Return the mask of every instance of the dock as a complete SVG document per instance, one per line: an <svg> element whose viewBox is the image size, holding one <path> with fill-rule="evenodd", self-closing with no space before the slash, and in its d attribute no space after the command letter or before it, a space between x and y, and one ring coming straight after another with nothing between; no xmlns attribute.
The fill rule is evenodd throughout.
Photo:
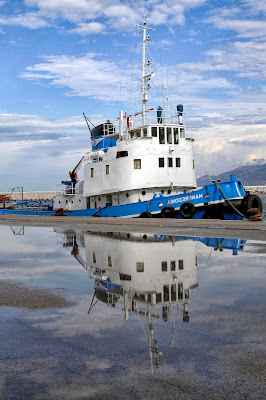
<svg viewBox="0 0 266 400"><path fill-rule="evenodd" d="M58 216L38 216L16 215L8 214L10 215L0 215L0 225L17 226L48 227L58 227L86 229L87 231L100 232L139 232L166 235L183 236L191 237L190 236L234 238L266 241L266 221L253 221L193 220L186 220L150 218L145 219L135 218L106 218L84 217Z"/></svg>

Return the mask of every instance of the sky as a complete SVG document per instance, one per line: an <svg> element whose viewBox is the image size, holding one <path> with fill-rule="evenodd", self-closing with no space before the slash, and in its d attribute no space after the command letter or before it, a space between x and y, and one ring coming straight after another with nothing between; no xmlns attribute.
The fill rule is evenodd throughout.
<svg viewBox="0 0 266 400"><path fill-rule="evenodd" d="M90 147L90 137L83 113L95 124L117 117L120 109L128 113L134 112L141 84L141 30L134 24L142 24L145 15L147 25L157 30L148 32L152 39L148 44L148 52L155 75L152 79L152 88L149 92L148 108L156 108L163 103L162 91L169 94L169 106L175 108L177 104L183 104L186 115L187 135L195 139L195 163L197 176L221 173L242 165L266 158L266 80L266 0L84 0L0 0L0 89L0 192L8 191L17 186L23 186L25 191L54 190ZM139 102L137 110L142 110Z"/></svg>

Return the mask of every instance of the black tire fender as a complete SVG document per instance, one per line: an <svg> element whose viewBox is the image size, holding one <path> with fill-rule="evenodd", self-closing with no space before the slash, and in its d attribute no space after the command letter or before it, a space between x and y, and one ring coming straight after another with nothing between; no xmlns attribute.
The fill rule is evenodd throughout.
<svg viewBox="0 0 266 400"><path fill-rule="evenodd" d="M190 203L187 202L182 204L179 211L181 216L185 219L189 219L193 217L195 213L196 210L194 204Z"/></svg>
<svg viewBox="0 0 266 400"><path fill-rule="evenodd" d="M242 200L241 205L241 209L244 215L247 215L247 210L255 208L260 209L258 210L262 211L262 202L260 198L256 195L246 195Z"/></svg>
<svg viewBox="0 0 266 400"><path fill-rule="evenodd" d="M170 206L168 206L164 207L161 211L161 217L164 218L174 218L175 216L175 210L174 208Z"/></svg>
<svg viewBox="0 0 266 400"><path fill-rule="evenodd" d="M139 216L139 218L152 218L152 215L149 211L146 211L142 212Z"/></svg>

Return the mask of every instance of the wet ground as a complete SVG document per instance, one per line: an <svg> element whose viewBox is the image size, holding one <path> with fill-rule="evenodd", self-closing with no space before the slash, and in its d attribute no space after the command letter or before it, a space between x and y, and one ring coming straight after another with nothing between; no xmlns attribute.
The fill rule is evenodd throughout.
<svg viewBox="0 0 266 400"><path fill-rule="evenodd" d="M85 226L38 227L0 226L0 399L245 399L265 399L266 387L266 315L265 311L266 245L261 234L250 238L203 237L199 228L196 236L180 235L180 231L172 226L170 235L153 234L150 227L142 233L127 231L120 232L117 225L114 230L91 231Z"/></svg>

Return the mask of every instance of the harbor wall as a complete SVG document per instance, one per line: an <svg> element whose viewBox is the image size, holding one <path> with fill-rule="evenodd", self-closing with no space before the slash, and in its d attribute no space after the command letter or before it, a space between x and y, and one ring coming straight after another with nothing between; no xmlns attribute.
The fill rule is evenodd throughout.
<svg viewBox="0 0 266 400"><path fill-rule="evenodd" d="M52 200L55 194L55 191L33 191L31 192L23 192L23 199L26 200ZM22 196L20 192L13 192L12 195L11 200L21 200ZM1 194L9 194L6 192L2 192L4 193L0 193Z"/></svg>

